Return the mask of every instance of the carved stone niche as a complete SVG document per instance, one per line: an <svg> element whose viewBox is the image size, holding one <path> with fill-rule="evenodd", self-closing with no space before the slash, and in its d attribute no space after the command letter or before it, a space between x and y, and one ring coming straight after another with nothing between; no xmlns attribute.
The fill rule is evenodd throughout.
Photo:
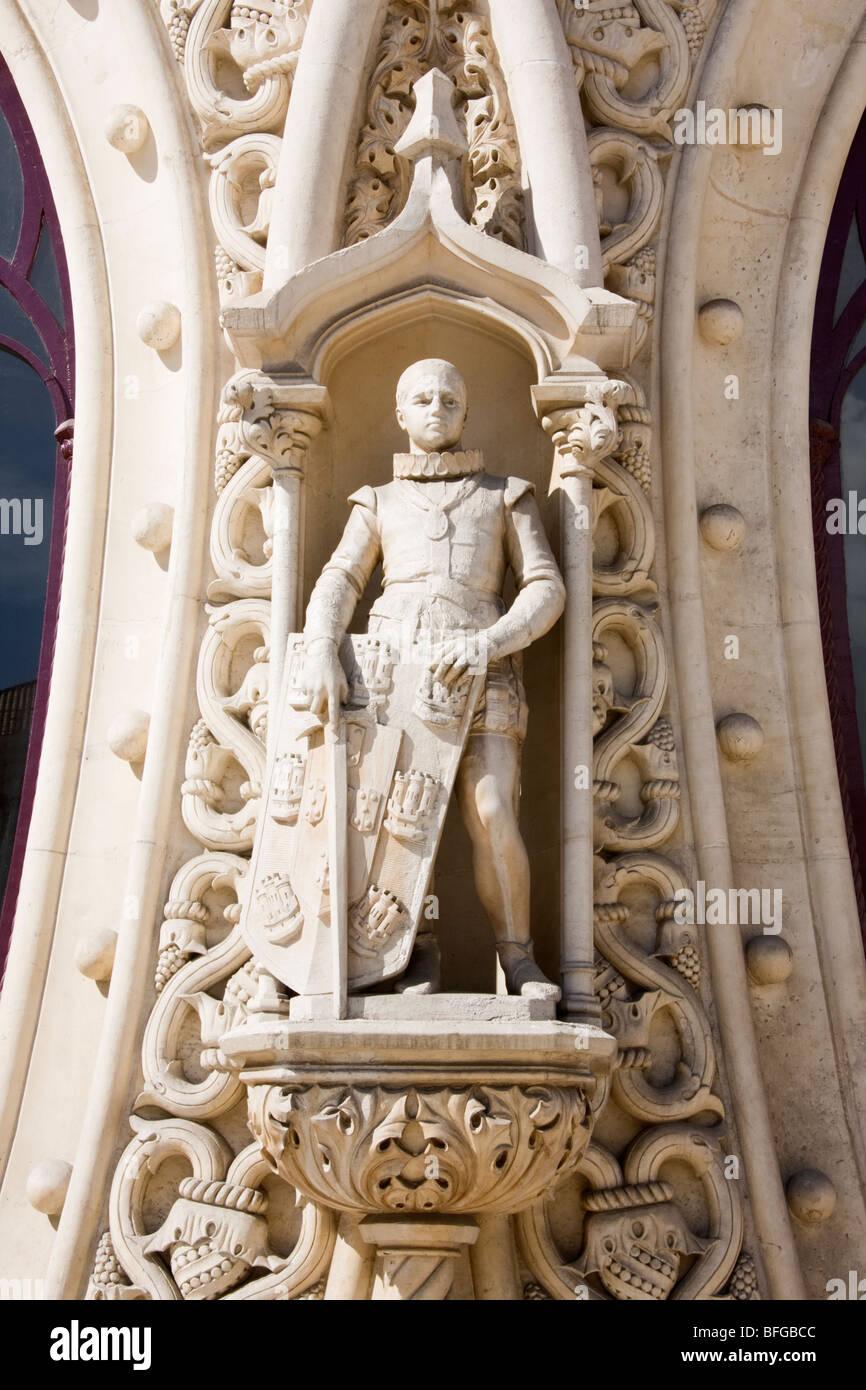
<svg viewBox="0 0 866 1390"><path fill-rule="evenodd" d="M302 475L301 533L294 545L296 607L290 621L301 624L306 599L339 539L347 514L346 498L361 485L388 482L393 454L404 446L394 416L393 387L406 365L422 356L454 361L466 378L472 403L466 444L482 448L491 473L517 473L533 482L545 529L559 558L560 496L551 487L551 447L533 412L533 388L551 381L551 399L584 401L584 379L600 380L628 365L635 348L635 306L600 286L585 288L556 265L487 236L468 221L458 171L466 141L455 123L452 86L441 73L429 73L416 87L415 115L399 146L412 172L411 188L401 214L375 236L317 260L259 294L223 310L223 329L243 369L237 376L271 382L274 393L287 402L316 391L326 395L329 426L311 440ZM541 968L555 974L558 965L562 890L561 729L560 629L555 629L534 646L524 670L531 719L523 762L522 820L533 870L532 929ZM445 988L495 990L495 957L473 889L469 845L452 807L437 856L430 915L441 940ZM289 631L273 612L270 630L276 660ZM363 632L376 580L355 613L354 630ZM566 951L590 979L592 951ZM589 922L590 898L573 914ZM271 563L275 585L282 568L276 552ZM249 478L260 491L268 472Z"/></svg>
<svg viewBox="0 0 866 1390"><path fill-rule="evenodd" d="M326 1293L327 1299L521 1299L511 1217L532 1206L581 1160L606 1093L616 1044L593 1020L591 823L570 847L570 877L580 888L568 901L556 867L564 861L559 748L554 745L540 801L527 814L546 837L543 855L530 843L534 895L550 884L541 915L552 929L539 954L570 973L565 1023L554 1020L552 1001L487 994L339 994L339 968L332 965L330 993L298 984L284 963L261 956L269 972L298 993L288 1002L272 977L247 1016L214 1039L213 1064L248 1089L249 1127L272 1171L319 1210L340 1215ZM610 447L618 431L611 403L620 386L605 375L626 368L635 349L635 306L600 286L585 288L561 267L487 236L467 220L458 168L466 143L455 122L450 83L434 71L417 83L415 114L398 147L412 167L412 182L400 214L376 236L313 260L244 303L225 307L221 322L239 363L237 402L226 403L226 429L232 408L259 421L259 397L300 412L312 402L327 428L309 436L292 503L273 527L270 684L277 690L273 662L285 650L290 671L304 600L343 529L346 496L361 484L385 483L399 442L390 395L399 372L420 356L441 355L465 369L473 400L488 403L470 418L471 445L483 445L493 472L531 477L540 500L550 495L551 443L530 411L566 408L611 420ZM569 678L560 682L551 645L549 698L536 701L532 717L543 731L558 727L561 700L586 708L585 737L573 762L591 766L591 662L568 661ZM561 639L591 656L591 548L582 548L581 584L569 591L573 613L580 613L580 639ZM481 940L482 919L464 885L454 938ZM458 987L492 991L492 945L486 944L489 976L461 972ZM291 602L277 586L291 565ZM249 478L258 489L268 481L265 466ZM264 453L248 430L251 458ZM280 799L280 816L289 815L289 791ZM244 938L253 953L261 944L252 932ZM436 864L444 880L449 863L443 855Z"/></svg>
<svg viewBox="0 0 866 1390"><path fill-rule="evenodd" d="M520 1297L508 1217L531 1205L582 1160L607 1091L606 1080L615 1050L613 1039L595 1027L552 1022L436 1019L433 1007L425 1020L388 1018L390 1000L383 997L381 1019L291 1023L262 1013L221 1038L222 1061L248 1088L249 1126L274 1172L313 1202L342 1214L325 1298L428 1300ZM439 996L441 1013L455 1012L455 996Z"/></svg>

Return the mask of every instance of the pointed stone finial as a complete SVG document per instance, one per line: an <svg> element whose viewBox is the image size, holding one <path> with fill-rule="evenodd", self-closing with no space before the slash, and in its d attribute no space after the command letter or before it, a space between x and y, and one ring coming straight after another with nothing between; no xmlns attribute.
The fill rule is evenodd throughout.
<svg viewBox="0 0 866 1390"><path fill-rule="evenodd" d="M437 153L446 160L459 157L468 152L468 144L457 122L453 107L454 85L440 69L433 69L416 81L414 87L416 104L414 113L406 130L395 146L396 152L414 162L426 155Z"/></svg>

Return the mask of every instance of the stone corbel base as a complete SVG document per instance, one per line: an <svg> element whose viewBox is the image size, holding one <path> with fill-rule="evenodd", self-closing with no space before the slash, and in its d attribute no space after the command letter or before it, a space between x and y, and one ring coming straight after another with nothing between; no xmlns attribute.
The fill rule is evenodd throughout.
<svg viewBox="0 0 866 1390"><path fill-rule="evenodd" d="M526 1208L578 1164L588 1145L615 1050L614 1040L596 1027L550 1021L428 1018L402 1022L373 1019L297 1021L258 1014L220 1040L221 1055L248 1088L250 1126L273 1170L306 1197L342 1216L326 1298L426 1300L519 1297L514 1256L503 1259L503 1243L510 1248L509 1216Z"/></svg>

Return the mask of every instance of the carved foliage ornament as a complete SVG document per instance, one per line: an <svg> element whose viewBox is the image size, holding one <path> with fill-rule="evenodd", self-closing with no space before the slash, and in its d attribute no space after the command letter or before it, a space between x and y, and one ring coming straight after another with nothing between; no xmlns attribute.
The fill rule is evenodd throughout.
<svg viewBox="0 0 866 1390"><path fill-rule="evenodd" d="M372 235L396 217L404 205L411 181L411 165L394 148L408 125L414 108L413 83L426 72L438 67L453 81L456 93L456 114L465 131L469 149L464 172L466 208L471 224L517 248L523 248L523 216L518 149L504 81L485 16L475 4L444 0L437 6L414 0L393 0L388 9L367 99L366 116L358 144L355 169L349 187L344 244L351 245Z"/></svg>
<svg viewBox="0 0 866 1390"><path fill-rule="evenodd" d="M589 1140L590 1124L585 1096L578 1087L492 1085L399 1091L377 1086L262 1086L250 1090L250 1126L279 1175L313 1200L352 1214L513 1212L527 1205L577 1163Z"/></svg>

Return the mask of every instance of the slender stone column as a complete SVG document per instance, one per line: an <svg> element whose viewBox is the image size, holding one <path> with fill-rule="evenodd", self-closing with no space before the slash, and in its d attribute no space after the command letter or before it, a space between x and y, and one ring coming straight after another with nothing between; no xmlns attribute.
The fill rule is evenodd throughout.
<svg viewBox="0 0 866 1390"><path fill-rule="evenodd" d="M325 1293L325 1301L365 1301L369 1300L375 1259L375 1249L361 1236L358 1217L343 1214L340 1218L337 1236L329 1271Z"/></svg>
<svg viewBox="0 0 866 1390"><path fill-rule="evenodd" d="M303 584L303 504L304 468L308 444L293 450L293 463L274 465L273 552L273 573L271 607L270 684L274 702L281 687L288 634L299 629L302 620Z"/></svg>
<svg viewBox="0 0 866 1390"><path fill-rule="evenodd" d="M223 398L242 412L237 426L239 446L270 464L274 482L272 522L272 580L270 650L270 699L272 715L276 710L282 680L288 636L302 624L303 585L304 477L310 447L329 417L330 403L327 389L308 381L286 382L264 375L241 373L228 384ZM272 717L268 728L273 729L275 721Z"/></svg>
<svg viewBox="0 0 866 1390"><path fill-rule="evenodd" d="M505 1213L483 1214L477 1218L479 1229L478 1241L469 1250L476 1299L486 1301L521 1301L521 1291L515 1243L511 1217Z"/></svg>
<svg viewBox="0 0 866 1390"><path fill-rule="evenodd" d="M593 479L596 464L616 449L620 434L613 403L633 398L628 383L600 379L571 379L560 384L552 380L534 389L535 405L558 453L554 473L561 495L561 560L567 595L564 619L562 703L562 821L561 976L564 1016L570 1020L596 1021L601 1017L593 987L594 934L593 873L594 841L592 690L593 516Z"/></svg>
<svg viewBox="0 0 866 1390"><path fill-rule="evenodd" d="M457 1273L457 1262L465 1250L478 1240L479 1227L471 1217L386 1217L365 1218L360 1227L362 1238L377 1247L377 1252L372 1297L372 1301L444 1301L449 1298Z"/></svg>
<svg viewBox="0 0 866 1390"><path fill-rule="evenodd" d="M281 402L276 407L274 431L277 449L272 457L274 488L270 662L271 710L275 713L282 683L287 643L290 633L299 630L303 619L303 552L304 473L310 446L322 427L323 415L293 408L281 408ZM276 393L277 398L286 394L286 388ZM268 729L275 728L273 718Z"/></svg>
<svg viewBox="0 0 866 1390"><path fill-rule="evenodd" d="M530 200L531 224L535 234L531 251L566 272L582 286L602 286L603 278L596 206L583 117L572 59L554 0L489 0L492 32L506 78ZM585 257L577 249L586 246Z"/></svg>
<svg viewBox="0 0 866 1390"><path fill-rule="evenodd" d="M354 145L369 57L381 30L387 0L316 0L306 29L289 106L274 198L264 277L264 289L277 289L303 267L339 249L339 220L344 188L346 151Z"/></svg>

